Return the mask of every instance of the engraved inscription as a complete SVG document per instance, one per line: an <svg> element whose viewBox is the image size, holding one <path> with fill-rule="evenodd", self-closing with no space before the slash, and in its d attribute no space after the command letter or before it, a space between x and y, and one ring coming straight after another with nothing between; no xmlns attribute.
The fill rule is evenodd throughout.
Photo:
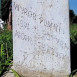
<svg viewBox="0 0 77 77"><path fill-rule="evenodd" d="M23 67L24 71L31 72L36 75L35 73L36 71L39 77L40 76L42 76L38 74L38 72L41 72L41 74L46 73L54 75L54 73L58 74L59 75L60 73L66 75L66 74L69 70L69 52L70 48L69 43L69 39L68 22L68 15L63 6L67 5L65 4L61 4L64 2L61 0L60 1L54 0L24 0L24 2L20 0L19 1L13 0L12 4L13 8L13 30L14 48L14 60L15 64L19 66L22 70ZM24 76L26 76L25 74ZM49 75L48 77L50 77ZM27 69L29 70L26 70ZM23 73L23 70L22 71Z"/></svg>

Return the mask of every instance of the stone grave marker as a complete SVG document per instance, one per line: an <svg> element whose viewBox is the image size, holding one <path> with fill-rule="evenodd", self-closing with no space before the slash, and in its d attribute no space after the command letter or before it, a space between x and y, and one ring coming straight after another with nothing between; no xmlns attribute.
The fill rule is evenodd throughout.
<svg viewBox="0 0 77 77"><path fill-rule="evenodd" d="M16 71L26 77L68 77L68 76L70 73L70 41L69 24L69 1L67 0L14 0L12 1L13 23L13 63Z"/></svg>

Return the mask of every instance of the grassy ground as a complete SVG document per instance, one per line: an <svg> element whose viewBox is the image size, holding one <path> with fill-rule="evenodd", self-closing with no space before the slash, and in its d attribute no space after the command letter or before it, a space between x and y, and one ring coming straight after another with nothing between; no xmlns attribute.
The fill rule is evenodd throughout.
<svg viewBox="0 0 77 77"><path fill-rule="evenodd" d="M11 61L12 61L12 57L13 53L12 52L13 48L12 39L12 32L7 30L6 28L5 30L1 31L0 36L0 76L6 71L8 66L12 64Z"/></svg>

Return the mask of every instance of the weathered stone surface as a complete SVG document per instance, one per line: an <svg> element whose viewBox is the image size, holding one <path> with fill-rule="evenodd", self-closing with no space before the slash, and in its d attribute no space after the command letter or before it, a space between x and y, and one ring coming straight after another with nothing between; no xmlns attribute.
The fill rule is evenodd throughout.
<svg viewBox="0 0 77 77"><path fill-rule="evenodd" d="M8 71L7 71L0 77L15 77L14 73L10 70ZM8 67L11 69L11 68L14 69L13 65L12 67Z"/></svg>
<svg viewBox="0 0 77 77"><path fill-rule="evenodd" d="M14 53L13 59L14 65L17 71L24 75L26 77L26 74L32 75L27 77L29 77L33 76L34 77L40 77L41 74L42 72L42 76L41 77L46 77L57 75L55 77L65 76L69 75L70 71L70 46L69 29L69 15L68 0L13 0L12 4L13 8L12 7L13 11L13 47ZM46 76L47 75L49 76Z"/></svg>

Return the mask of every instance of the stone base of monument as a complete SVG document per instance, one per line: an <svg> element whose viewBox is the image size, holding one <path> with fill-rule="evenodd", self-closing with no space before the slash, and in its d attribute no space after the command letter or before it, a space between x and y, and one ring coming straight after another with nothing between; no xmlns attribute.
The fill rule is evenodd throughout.
<svg viewBox="0 0 77 77"><path fill-rule="evenodd" d="M23 68L19 66L16 66L12 68L17 71L18 74L22 77L69 77L69 75L64 75L63 73L63 76L61 72L61 75L59 71L58 73L56 72L53 73L53 71L47 71L47 73L44 69L44 71L37 71L31 70L24 68ZM22 69L23 69L23 70L22 71Z"/></svg>

